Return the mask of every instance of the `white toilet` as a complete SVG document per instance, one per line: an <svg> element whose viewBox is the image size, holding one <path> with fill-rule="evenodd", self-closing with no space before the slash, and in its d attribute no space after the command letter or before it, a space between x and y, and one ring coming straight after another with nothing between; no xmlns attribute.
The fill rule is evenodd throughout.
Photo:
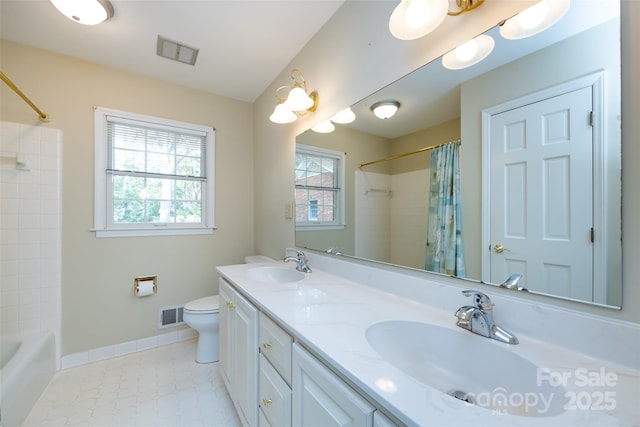
<svg viewBox="0 0 640 427"><path fill-rule="evenodd" d="M219 347L218 329L219 325L219 302L218 295L213 295L188 302L184 307L183 315L183 319L185 323L198 332L199 335L196 354L195 361L199 363L210 363L218 361Z"/></svg>
<svg viewBox="0 0 640 427"><path fill-rule="evenodd" d="M218 333L219 325L219 299L218 295L213 295L188 302L184 307L183 315L183 319L185 323L198 332L199 335L196 354L195 361L199 363L210 363L219 361L219 337ZM261 255L245 256L245 263L273 262L274 259Z"/></svg>

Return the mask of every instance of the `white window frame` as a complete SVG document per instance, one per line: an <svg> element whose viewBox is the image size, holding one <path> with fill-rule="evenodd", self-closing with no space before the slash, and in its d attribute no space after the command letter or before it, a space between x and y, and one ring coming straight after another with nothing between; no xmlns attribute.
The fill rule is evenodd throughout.
<svg viewBox="0 0 640 427"><path fill-rule="evenodd" d="M336 219L332 222L326 222L312 221L300 222L295 220L296 216L294 215L295 227L296 231L340 230L345 228L345 165L346 161L344 152L301 144L296 144L296 154L301 153L318 156L332 158L338 161L336 171L338 175L337 180L337 200L338 206L336 210ZM296 204L294 199L294 209Z"/></svg>
<svg viewBox="0 0 640 427"><path fill-rule="evenodd" d="M211 127L122 111L100 107L95 107L94 118L95 125L94 134L95 153L94 160L95 164L94 221L94 230L97 237L123 237L146 236L179 235L212 234L215 228L214 213L215 187L214 183L215 171L215 129ZM110 176L107 171L108 167L108 159L107 116L142 122L153 127L174 129L179 128L194 132L206 134L206 157L205 161L206 179L203 183L202 198L203 211L202 222L196 224L184 223L142 223L114 224L108 207L113 205L113 195Z"/></svg>

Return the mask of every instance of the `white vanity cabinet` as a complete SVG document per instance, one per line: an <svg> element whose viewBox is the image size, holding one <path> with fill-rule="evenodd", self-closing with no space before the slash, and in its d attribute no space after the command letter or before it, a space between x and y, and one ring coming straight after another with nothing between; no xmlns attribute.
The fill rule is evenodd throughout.
<svg viewBox="0 0 640 427"><path fill-rule="evenodd" d="M297 342L283 327L253 305L236 290L235 286L221 277L219 286L220 302L220 367L225 384L244 427L398 427L382 414L366 399Z"/></svg>
<svg viewBox="0 0 640 427"><path fill-rule="evenodd" d="M258 310L229 284L224 279L220 278L219 283L220 305L219 324L220 368L225 384L244 427L258 427L258 375L259 371L258 358Z"/></svg>
<svg viewBox="0 0 640 427"><path fill-rule="evenodd" d="M294 344L292 366L293 364L293 409L292 413L293 425L297 426L314 427L372 427L375 408L319 361L298 344Z"/></svg>

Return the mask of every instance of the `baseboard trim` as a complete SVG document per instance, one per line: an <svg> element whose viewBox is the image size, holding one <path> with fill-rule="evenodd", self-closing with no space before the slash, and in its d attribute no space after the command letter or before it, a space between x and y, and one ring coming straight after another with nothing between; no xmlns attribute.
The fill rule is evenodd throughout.
<svg viewBox="0 0 640 427"><path fill-rule="evenodd" d="M161 346L189 340L197 337L197 331L191 328L181 329L181 330L132 341L126 342L62 356L60 365L62 370L83 365L94 362L108 359L146 350Z"/></svg>

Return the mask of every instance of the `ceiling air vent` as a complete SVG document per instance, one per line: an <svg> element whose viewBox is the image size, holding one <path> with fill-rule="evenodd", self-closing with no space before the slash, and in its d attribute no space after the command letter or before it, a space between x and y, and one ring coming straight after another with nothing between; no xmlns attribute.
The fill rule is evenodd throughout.
<svg viewBox="0 0 640 427"><path fill-rule="evenodd" d="M157 41L157 55L169 59L191 65L195 64L199 49L193 48L171 40L158 36Z"/></svg>

